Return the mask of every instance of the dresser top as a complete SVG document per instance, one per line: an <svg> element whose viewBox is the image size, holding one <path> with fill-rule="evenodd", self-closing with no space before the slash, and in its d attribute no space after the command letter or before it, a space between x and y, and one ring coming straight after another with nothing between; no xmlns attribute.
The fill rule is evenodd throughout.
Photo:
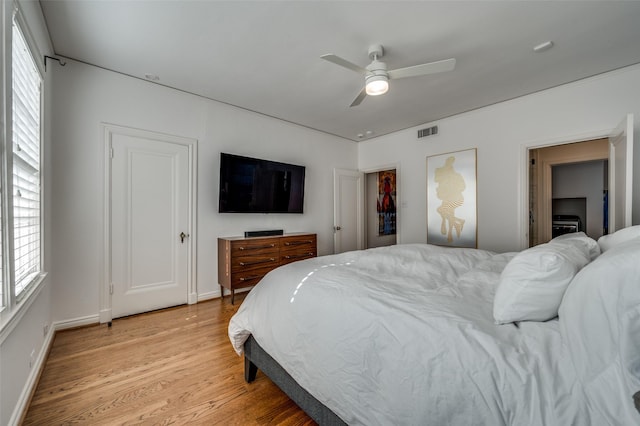
<svg viewBox="0 0 640 426"><path fill-rule="evenodd" d="M261 236L253 237L236 236L222 237L217 238L223 240L231 241L244 240L248 240L269 239L287 237L303 236L310 235L316 235L315 233L303 232L299 232L295 233L286 233L282 235Z"/></svg>

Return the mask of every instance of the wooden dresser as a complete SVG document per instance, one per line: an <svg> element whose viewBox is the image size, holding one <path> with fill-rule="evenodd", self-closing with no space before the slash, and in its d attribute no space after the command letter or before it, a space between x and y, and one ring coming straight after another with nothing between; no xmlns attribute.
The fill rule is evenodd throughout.
<svg viewBox="0 0 640 426"><path fill-rule="evenodd" d="M231 291L231 302L234 303L235 289L249 287L257 284L264 275L279 266L296 261L317 256L317 234L297 233L279 236L257 237L228 237L218 238L218 281L221 287L221 295L224 295L224 287Z"/></svg>

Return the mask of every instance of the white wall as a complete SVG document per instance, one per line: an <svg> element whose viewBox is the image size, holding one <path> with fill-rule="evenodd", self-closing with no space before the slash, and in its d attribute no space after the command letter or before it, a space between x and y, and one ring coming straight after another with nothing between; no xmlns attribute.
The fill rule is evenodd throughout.
<svg viewBox="0 0 640 426"><path fill-rule="evenodd" d="M55 198L52 212L53 234L52 304L54 320L96 321L99 307L99 290L103 278L104 176L103 141L99 125L103 122L198 139L198 219L197 287L199 299L219 296L217 277L217 236L243 235L246 230L283 229L287 232L308 231L318 233L318 250L320 255L333 253L333 168L355 168L357 164L357 147L356 143L148 82L69 60L66 66L54 68L53 163L52 191ZM306 166L305 214L219 214L217 210L220 151L298 164Z"/></svg>
<svg viewBox="0 0 640 426"><path fill-rule="evenodd" d="M403 243L426 242L426 156L477 147L478 209L478 247L498 251L511 251L523 248L527 240L522 233L526 226L527 213L521 200L527 196L525 147L590 138L615 128L629 112L635 114L635 142L640 134L640 65L620 70L455 116L363 142L359 146L359 168L365 170L393 162L399 163L399 193L403 194L399 212L402 222L399 238ZM640 143L635 144L634 193L640 192ZM438 135L417 140L416 133L418 129L435 124L439 127ZM635 196L633 208L633 224L640 224L640 196Z"/></svg>

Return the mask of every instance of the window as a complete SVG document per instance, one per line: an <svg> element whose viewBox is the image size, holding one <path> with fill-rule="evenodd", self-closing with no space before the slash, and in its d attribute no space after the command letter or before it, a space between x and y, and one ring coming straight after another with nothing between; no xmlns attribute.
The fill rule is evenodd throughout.
<svg viewBox="0 0 640 426"><path fill-rule="evenodd" d="M14 18L12 38L12 88L13 92L12 115L12 137L13 141L12 158L12 177L11 181L13 208L13 215L8 222L13 231L13 258L9 260L13 265L14 296L18 297L41 272L41 223L40 192L41 106L41 77L25 38L18 24Z"/></svg>
<svg viewBox="0 0 640 426"><path fill-rule="evenodd" d="M1 143L0 148L0 336L6 336L19 321L15 321L31 304L40 290L46 274L43 270L42 239L42 147L43 143L42 130L44 83L42 75L42 57L23 17L19 2L13 0L11 8L1 1L0 15L4 21L8 13L12 14L11 25L0 26L0 39L11 42L0 44L3 59L0 63L0 108L2 116L0 120Z"/></svg>

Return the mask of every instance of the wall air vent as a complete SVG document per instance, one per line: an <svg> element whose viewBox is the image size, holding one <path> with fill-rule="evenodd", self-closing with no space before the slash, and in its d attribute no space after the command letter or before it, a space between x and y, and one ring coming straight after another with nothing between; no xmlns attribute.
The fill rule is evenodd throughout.
<svg viewBox="0 0 640 426"><path fill-rule="evenodd" d="M426 128L418 130L418 139L420 139L428 136L435 135L438 133L438 126L434 126L432 127Z"/></svg>

